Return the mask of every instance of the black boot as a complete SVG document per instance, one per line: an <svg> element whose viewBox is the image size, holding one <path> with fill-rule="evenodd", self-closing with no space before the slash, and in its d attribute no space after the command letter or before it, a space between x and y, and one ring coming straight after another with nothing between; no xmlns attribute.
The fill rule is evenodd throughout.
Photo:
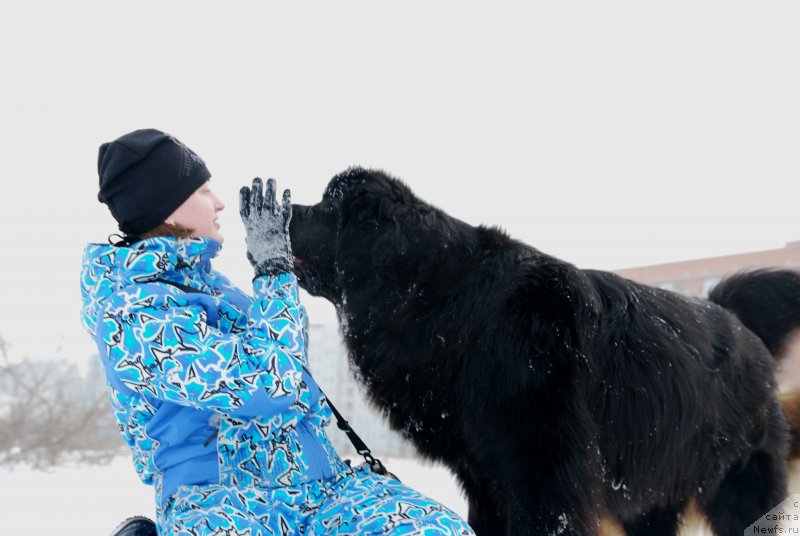
<svg viewBox="0 0 800 536"><path fill-rule="evenodd" d="M156 524L148 518L143 516L133 516L124 521L112 532L110 536L157 536Z"/></svg>

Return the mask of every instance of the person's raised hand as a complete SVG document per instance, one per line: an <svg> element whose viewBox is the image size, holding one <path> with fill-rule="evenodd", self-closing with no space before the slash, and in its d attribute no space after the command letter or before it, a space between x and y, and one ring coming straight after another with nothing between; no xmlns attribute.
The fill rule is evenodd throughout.
<svg viewBox="0 0 800 536"><path fill-rule="evenodd" d="M290 194L288 189L283 192L282 203L278 203L275 198L276 184L274 179L268 178L266 192L262 195L263 184L261 178L254 178L251 187L243 186L240 190L240 205L239 210L246 232L247 256L254 268L256 276L292 271L292 258L289 234L289 225L292 213Z"/></svg>

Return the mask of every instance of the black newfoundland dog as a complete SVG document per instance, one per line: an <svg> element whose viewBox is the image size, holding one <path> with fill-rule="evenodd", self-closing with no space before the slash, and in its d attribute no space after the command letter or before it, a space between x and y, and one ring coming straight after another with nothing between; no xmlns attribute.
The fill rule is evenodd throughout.
<svg viewBox="0 0 800 536"><path fill-rule="evenodd" d="M774 360L762 341L730 312L713 303L642 285L603 271L582 270L514 239L495 228L471 226L418 199L405 184L379 171L353 168L333 178L318 205L295 206L290 228L299 283L313 295L324 297L335 304L351 359L374 404L385 411L391 427L404 433L425 457L443 463L456 473L469 501L469 522L479 535L596 534L601 516L614 517L630 535L675 535L683 509L693 500L719 535L742 535L742 530L785 498L788 426L775 391Z"/></svg>

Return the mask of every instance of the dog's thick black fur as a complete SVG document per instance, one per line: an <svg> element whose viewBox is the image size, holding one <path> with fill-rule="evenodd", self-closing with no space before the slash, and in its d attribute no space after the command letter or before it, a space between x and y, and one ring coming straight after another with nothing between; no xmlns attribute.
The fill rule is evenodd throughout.
<svg viewBox="0 0 800 536"><path fill-rule="evenodd" d="M693 498L719 535L741 534L744 528L785 498L788 427L775 393L774 362L765 345L732 314L713 303L638 284L604 271L582 270L513 239L497 229L471 226L418 199L403 183L379 171L353 168L331 179L321 202L311 207L295 205L290 231L300 284L312 294L325 297L336 305L349 354L373 402L385 411L392 428L403 431L425 457L445 463L457 474L469 501L469 522L478 534L595 534L600 516L615 516L630 535L675 535L683 507Z"/></svg>
<svg viewBox="0 0 800 536"><path fill-rule="evenodd" d="M776 358L781 359L800 333L800 272L787 269L772 268L747 271L738 273L724 279L709 293L709 300L734 312L744 325L760 337L767 347ZM791 429L790 454L789 461L800 459L800 391L791 389L780 393L780 399Z"/></svg>
<svg viewBox="0 0 800 536"><path fill-rule="evenodd" d="M800 327L800 273L786 269L760 269L738 273L726 278L713 288L709 295L710 300L734 312L745 325L761 338L773 355L780 356L791 339Z"/></svg>

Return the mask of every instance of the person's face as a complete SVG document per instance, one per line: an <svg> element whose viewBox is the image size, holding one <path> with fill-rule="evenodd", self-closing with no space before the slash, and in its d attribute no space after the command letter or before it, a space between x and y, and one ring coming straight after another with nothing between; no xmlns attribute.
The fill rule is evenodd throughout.
<svg viewBox="0 0 800 536"><path fill-rule="evenodd" d="M208 180L202 185L164 221L168 223L175 224L194 229L193 236L213 238L223 243L224 239L220 231L220 225L217 220L218 215L225 207L221 200L211 191Z"/></svg>

